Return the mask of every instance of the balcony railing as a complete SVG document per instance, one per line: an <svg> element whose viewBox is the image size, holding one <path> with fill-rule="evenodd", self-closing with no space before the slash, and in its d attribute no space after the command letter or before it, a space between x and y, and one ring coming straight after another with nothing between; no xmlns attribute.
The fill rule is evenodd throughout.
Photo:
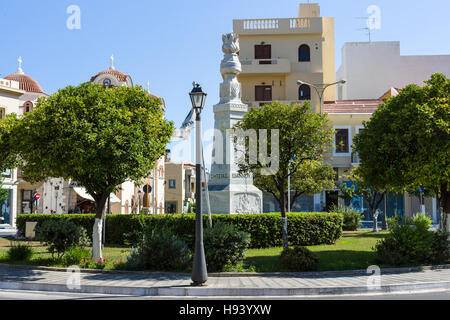
<svg viewBox="0 0 450 320"><path fill-rule="evenodd" d="M280 33L278 32L287 33L322 33L321 17L317 18L279 18L257 19L249 19L233 20L233 29L236 34L264 33Z"/></svg>
<svg viewBox="0 0 450 320"><path fill-rule="evenodd" d="M242 70L242 74L251 74L272 73L291 73L291 62L287 59L241 59Z"/></svg>

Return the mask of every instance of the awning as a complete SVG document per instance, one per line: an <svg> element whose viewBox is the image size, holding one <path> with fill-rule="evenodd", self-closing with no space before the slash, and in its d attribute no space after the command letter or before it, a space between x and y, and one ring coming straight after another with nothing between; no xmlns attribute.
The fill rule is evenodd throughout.
<svg viewBox="0 0 450 320"><path fill-rule="evenodd" d="M85 199L87 199L95 202L95 201L91 195L89 195L85 189L86 188L78 187L73 187L74 191L80 196ZM113 193L111 193L110 196L110 202L113 203L119 203L121 202L119 198Z"/></svg>

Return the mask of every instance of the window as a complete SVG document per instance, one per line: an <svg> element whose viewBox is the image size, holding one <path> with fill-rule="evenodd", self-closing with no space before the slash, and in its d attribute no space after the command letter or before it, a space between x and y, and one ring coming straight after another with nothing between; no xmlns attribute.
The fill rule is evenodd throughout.
<svg viewBox="0 0 450 320"><path fill-rule="evenodd" d="M259 86L255 86L255 101L272 101L272 87L270 86L263 85Z"/></svg>
<svg viewBox="0 0 450 320"><path fill-rule="evenodd" d="M174 179L169 179L169 188L171 189L175 189L176 187L176 180Z"/></svg>
<svg viewBox="0 0 450 320"><path fill-rule="evenodd" d="M110 87L112 83L111 80L112 79L106 78L103 80L103 86L108 87Z"/></svg>
<svg viewBox="0 0 450 320"><path fill-rule="evenodd" d="M304 84L299 87L299 99L300 101L307 100L311 100L311 90L309 86L305 84Z"/></svg>
<svg viewBox="0 0 450 320"><path fill-rule="evenodd" d="M0 107L0 119L4 118L6 115L6 108L2 107Z"/></svg>
<svg viewBox="0 0 450 320"><path fill-rule="evenodd" d="M27 101L24 105L24 113L27 113L33 110L33 103L29 101Z"/></svg>
<svg viewBox="0 0 450 320"><path fill-rule="evenodd" d="M255 45L255 59L271 59L271 45ZM260 61L259 64L271 64L271 61Z"/></svg>
<svg viewBox="0 0 450 320"><path fill-rule="evenodd" d="M345 129L341 128L342 129L336 129L335 140L336 149L336 153L349 153L349 129Z"/></svg>
<svg viewBox="0 0 450 320"><path fill-rule="evenodd" d="M306 62L310 61L310 48L308 45L304 44L300 46L298 50L299 62Z"/></svg>

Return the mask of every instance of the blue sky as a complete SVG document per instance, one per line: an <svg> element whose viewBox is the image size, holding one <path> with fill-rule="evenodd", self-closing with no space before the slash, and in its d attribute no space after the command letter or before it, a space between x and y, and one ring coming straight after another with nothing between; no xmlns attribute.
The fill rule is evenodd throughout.
<svg viewBox="0 0 450 320"><path fill-rule="evenodd" d="M219 98L221 47L221 34L232 31L232 20L247 18L280 18L297 16L299 0L238 0L220 1L216 0L178 1L131 0L125 1L89 0L0 0L0 28L1 32L0 73L3 77L16 71L18 56L22 56L24 72L36 79L47 93L52 93L67 85L75 85L89 80L91 76L109 67L109 56L114 53L116 69L131 75L135 84L145 87L148 80L151 92L164 98L167 105L167 118L180 125L190 108L188 95L193 80L198 81L208 94L204 116L204 130L213 127L212 105L218 102ZM448 0L409 1L403 0L339 0L322 0L321 4L321 16L335 16L336 58L336 69L340 64L340 49L345 42L369 40L366 32L358 29L365 27L365 21L357 18L368 16L365 9L372 4L381 8L381 29L372 31L372 41L401 41L401 50L403 55L424 54L450 54L449 20L450 4ZM70 30L65 26L69 15L65 12L69 5L78 5L81 10L81 30Z"/></svg>

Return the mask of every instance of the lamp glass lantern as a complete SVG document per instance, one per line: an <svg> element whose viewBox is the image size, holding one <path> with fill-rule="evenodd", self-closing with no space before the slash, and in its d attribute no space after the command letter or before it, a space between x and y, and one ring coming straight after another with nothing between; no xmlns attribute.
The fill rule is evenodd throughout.
<svg viewBox="0 0 450 320"><path fill-rule="evenodd" d="M195 111L199 113L203 109L205 102L207 94L203 91L201 87L198 83L193 83L194 86L191 92L189 93L192 105Z"/></svg>

